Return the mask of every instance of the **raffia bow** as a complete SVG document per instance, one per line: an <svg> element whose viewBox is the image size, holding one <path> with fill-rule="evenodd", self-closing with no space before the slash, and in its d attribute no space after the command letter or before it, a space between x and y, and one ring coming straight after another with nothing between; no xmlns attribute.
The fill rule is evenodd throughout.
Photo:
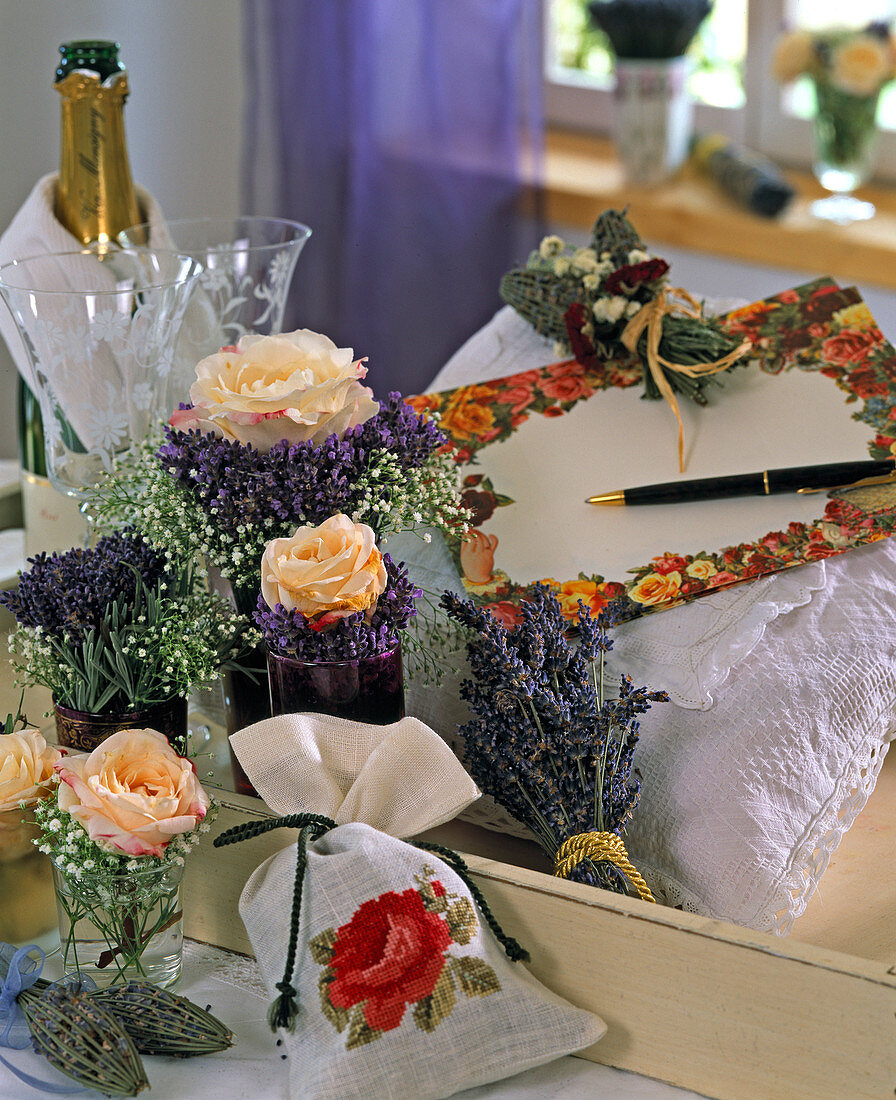
<svg viewBox="0 0 896 1100"><path fill-rule="evenodd" d="M696 319L702 319L702 310L699 302L683 288L669 288L660 291L654 299L644 305L628 322L620 338L626 348L635 354L641 336L646 328L647 338L646 354L648 367L657 387L673 411L678 425L678 452L680 473L684 471L684 429L678 403L673 390L665 374L666 370L683 374L693 379L712 375L728 369L750 349L751 343L746 339L735 349L719 359L707 363L691 364L674 363L658 354L662 335L664 315L675 313Z"/></svg>
<svg viewBox="0 0 896 1100"><path fill-rule="evenodd" d="M610 862L618 868L634 887L641 898L646 901L655 902L653 895L641 875L630 861L621 838L612 832L587 832L573 836L564 841L556 853L554 871L556 877L569 878L572 872L578 865L586 860L597 862Z"/></svg>

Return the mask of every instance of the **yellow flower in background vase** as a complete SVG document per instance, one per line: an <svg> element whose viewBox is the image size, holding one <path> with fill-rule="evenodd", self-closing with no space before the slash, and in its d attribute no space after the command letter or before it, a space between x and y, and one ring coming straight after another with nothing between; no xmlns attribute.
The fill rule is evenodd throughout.
<svg viewBox="0 0 896 1100"><path fill-rule="evenodd" d="M787 83L811 69L815 58L814 42L811 34L804 30L795 30L783 34L776 43L771 64L773 74L781 83Z"/></svg>
<svg viewBox="0 0 896 1100"><path fill-rule="evenodd" d="M849 94L860 96L874 95L893 74L893 58L889 41L870 34L860 34L854 38L846 40L832 51L830 65L830 79L833 84Z"/></svg>

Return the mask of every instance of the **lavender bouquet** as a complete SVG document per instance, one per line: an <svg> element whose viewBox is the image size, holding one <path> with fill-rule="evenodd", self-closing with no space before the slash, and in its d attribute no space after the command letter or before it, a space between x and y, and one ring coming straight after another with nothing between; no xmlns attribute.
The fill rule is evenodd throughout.
<svg viewBox="0 0 896 1100"><path fill-rule="evenodd" d="M362 362L320 334L301 330L269 337L248 336L199 363L189 405L182 405L173 415L163 434L121 463L94 503L95 511L113 522L134 524L152 544L217 567L231 583L239 610L248 617L255 612L260 585L259 563L270 540L291 535L299 525L319 524L338 512L369 525L378 535L416 529L428 540L427 527L452 533L465 530L466 512L460 504L456 468L448 452L449 441L433 420L420 416L395 392L379 405L361 381L367 371Z"/></svg>
<svg viewBox="0 0 896 1100"><path fill-rule="evenodd" d="M613 648L608 629L615 623L612 604L596 619L579 603L577 646L570 646L560 605L547 587L537 584L522 605L522 622L510 630L472 603L445 592L441 602L450 617L472 633L466 646L473 679L464 681L460 690L475 718L458 728L465 745L465 764L477 785L532 831L538 843L565 877L626 894L634 884L642 898L650 895L618 841L640 798L640 779L634 767L634 752L639 734L638 716L655 703L669 700L665 692L638 688L624 675L616 698L605 697L605 654ZM577 846L585 858L567 858Z"/></svg>
<svg viewBox="0 0 896 1100"><path fill-rule="evenodd" d="M221 597L208 592L190 565L182 565L147 544L137 533L122 530L101 538L95 547L51 554L41 553L29 560L31 568L21 575L17 589L0 593L0 603L10 609L18 624L9 641L18 683L24 686L40 685L52 690L54 703L96 715L143 709L177 696L187 696L193 685L210 679L249 643L244 622Z"/></svg>

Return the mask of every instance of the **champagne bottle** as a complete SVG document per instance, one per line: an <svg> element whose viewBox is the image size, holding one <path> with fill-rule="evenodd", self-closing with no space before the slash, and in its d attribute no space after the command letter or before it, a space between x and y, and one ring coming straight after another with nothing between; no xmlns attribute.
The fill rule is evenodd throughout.
<svg viewBox="0 0 896 1100"><path fill-rule="evenodd" d="M136 196L126 145L123 108L129 91L126 70L118 59L119 44L111 41L74 41L60 45L61 60L55 74L55 86L62 99L61 157L54 212L59 222L83 245L102 245L114 241L121 230L145 220ZM23 504L26 532L26 552L29 556L38 550L65 549L82 541L86 525L74 500L55 491L47 478L40 404L20 378L18 398L20 460L23 468Z"/></svg>

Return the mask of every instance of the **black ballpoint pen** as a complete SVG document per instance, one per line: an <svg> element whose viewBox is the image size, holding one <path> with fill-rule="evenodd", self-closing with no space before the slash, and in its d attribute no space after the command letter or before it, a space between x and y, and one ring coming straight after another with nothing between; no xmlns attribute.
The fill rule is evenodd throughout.
<svg viewBox="0 0 896 1100"><path fill-rule="evenodd" d="M853 487L860 483L872 484L896 480L896 457L883 460L866 460L767 470L753 473L647 485L602 493L586 498L588 504L617 505L663 504L790 492L808 492Z"/></svg>

